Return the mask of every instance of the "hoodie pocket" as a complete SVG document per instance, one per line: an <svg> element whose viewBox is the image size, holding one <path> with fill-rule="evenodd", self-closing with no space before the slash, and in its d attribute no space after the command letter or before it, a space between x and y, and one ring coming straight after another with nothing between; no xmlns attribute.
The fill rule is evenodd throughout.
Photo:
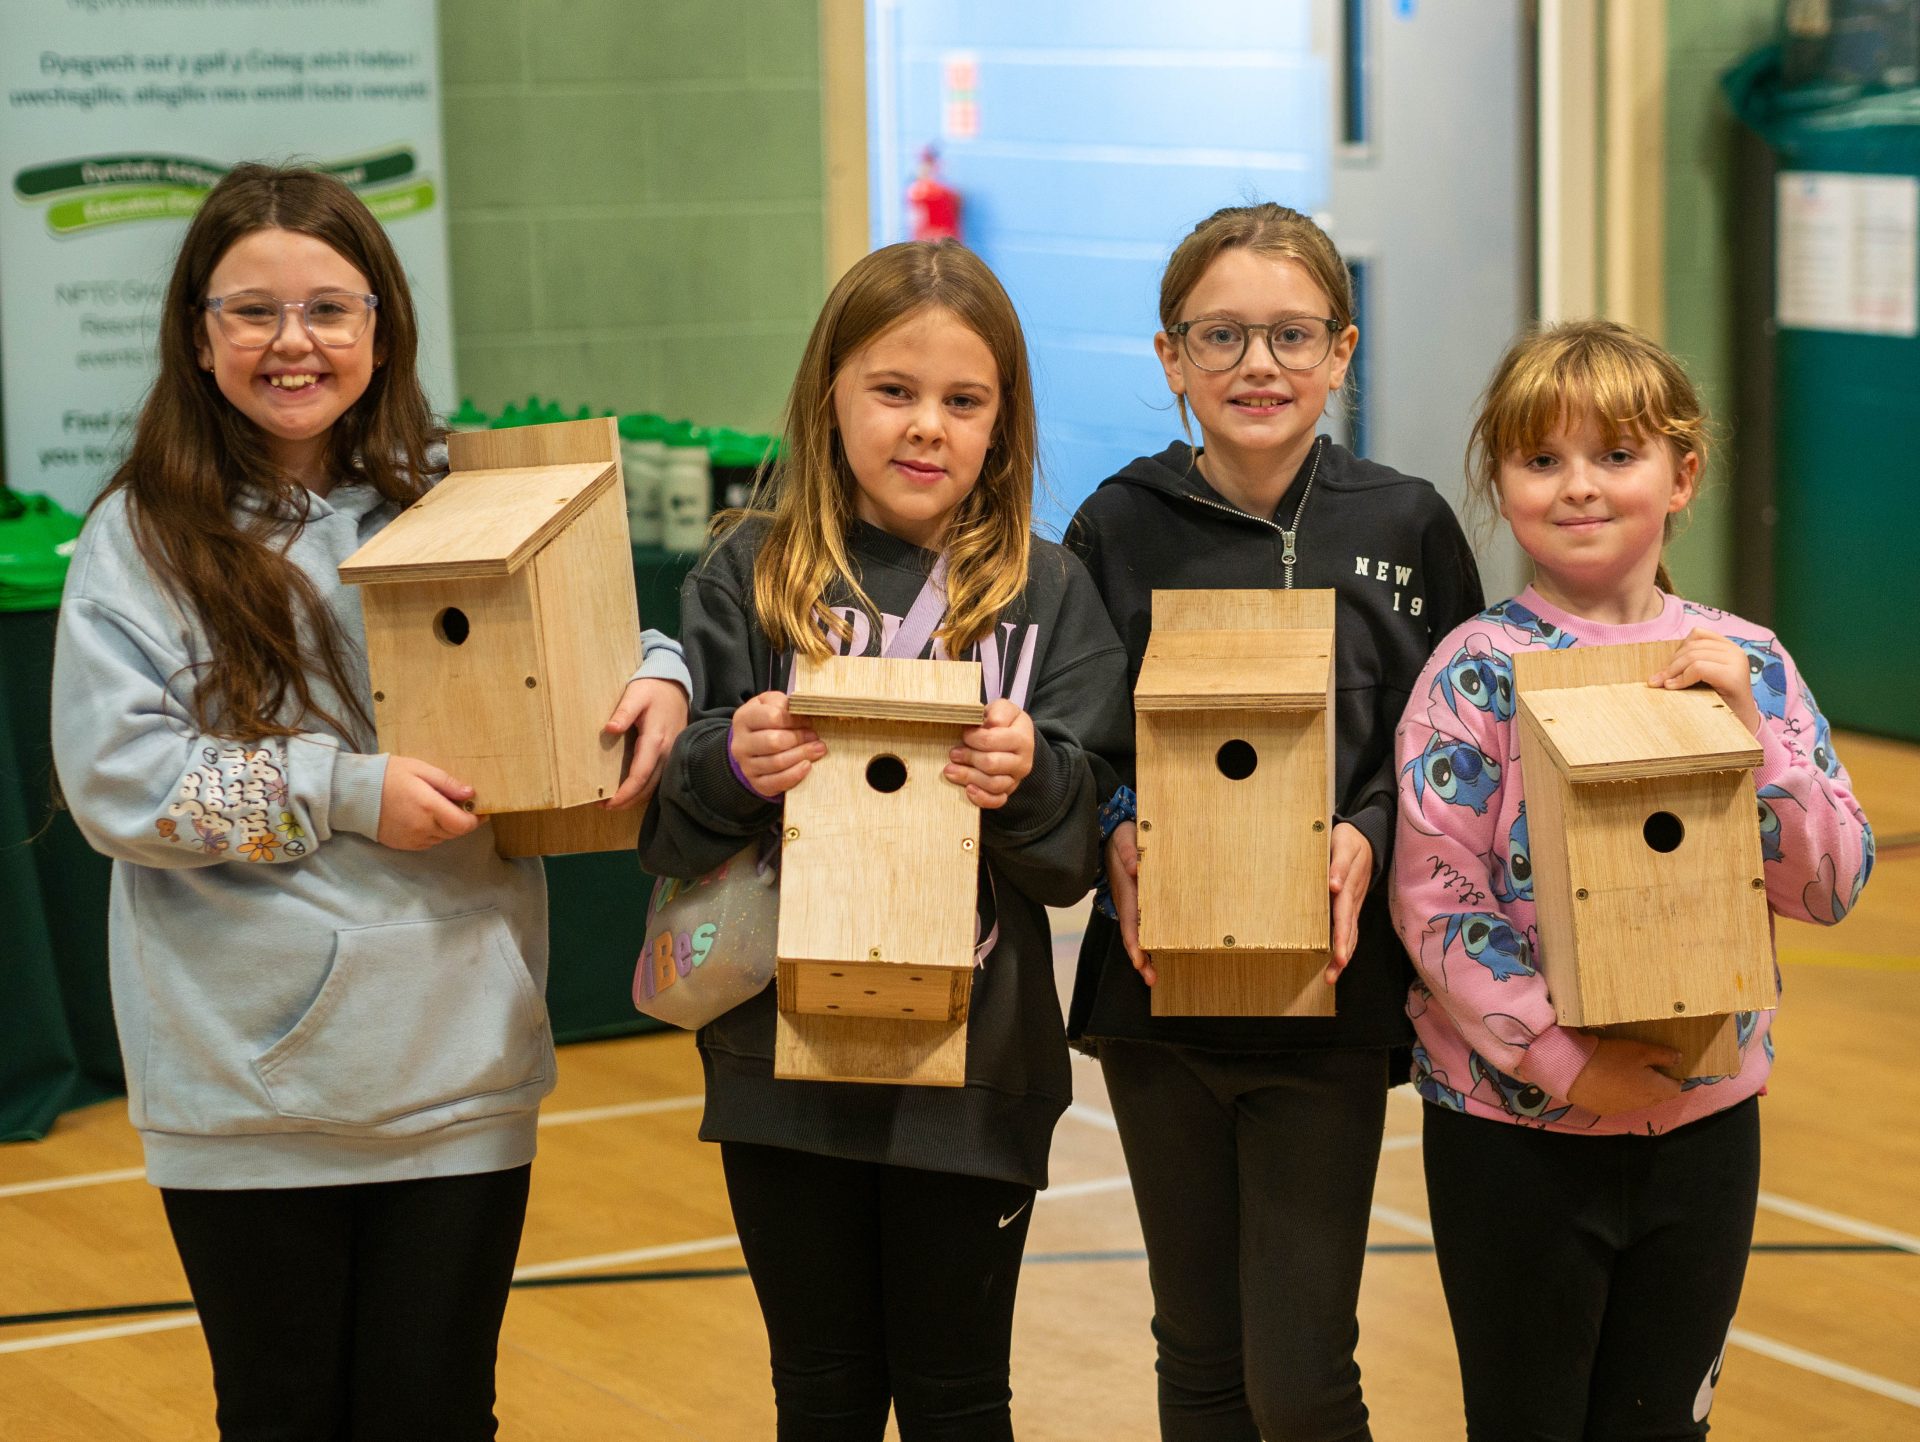
<svg viewBox="0 0 1920 1442"><path fill-rule="evenodd" d="M552 1087L553 1059L546 1009L500 912L488 909L450 917L338 930L331 968L313 1002L289 1032L252 1062L277 1111L288 1118L402 1134L426 1131L461 1120L524 1109Z"/></svg>

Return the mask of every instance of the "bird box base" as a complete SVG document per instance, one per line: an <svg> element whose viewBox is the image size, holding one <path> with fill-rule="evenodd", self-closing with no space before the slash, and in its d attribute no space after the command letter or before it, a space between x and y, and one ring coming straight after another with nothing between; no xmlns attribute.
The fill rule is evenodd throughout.
<svg viewBox="0 0 1920 1442"><path fill-rule="evenodd" d="M965 1083L967 1024L965 1018L945 1021L797 1013L782 1009L777 1013L774 1072L777 1079L956 1087Z"/></svg>
<svg viewBox="0 0 1920 1442"><path fill-rule="evenodd" d="M859 963L783 960L779 961L777 977L779 1004L783 1010L809 1015L830 1015L925 1021L963 1020L967 1017L973 968L880 961Z"/></svg>
<svg viewBox="0 0 1920 1442"><path fill-rule="evenodd" d="M612 851L633 851L637 845L644 808L636 807L621 811L608 811L596 803L551 810L493 813L496 852L505 859Z"/></svg>
<svg viewBox="0 0 1920 1442"><path fill-rule="evenodd" d="M1150 952L1158 980L1150 990L1153 1016L1335 1016L1335 990L1322 979L1330 958L1326 951L1236 950L1205 952Z"/></svg>
<svg viewBox="0 0 1920 1442"><path fill-rule="evenodd" d="M1602 1037L1627 1039L1672 1048L1682 1055L1678 1066L1659 1069L1674 1080L1685 1081L1692 1078L1732 1076L1742 1067L1737 1031L1737 1018L1732 1014L1712 1014L1610 1024L1592 1029Z"/></svg>

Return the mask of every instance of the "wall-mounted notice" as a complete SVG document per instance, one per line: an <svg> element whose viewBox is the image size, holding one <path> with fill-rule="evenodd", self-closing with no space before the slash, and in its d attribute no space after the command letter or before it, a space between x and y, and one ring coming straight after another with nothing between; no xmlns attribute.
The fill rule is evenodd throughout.
<svg viewBox="0 0 1920 1442"><path fill-rule="evenodd" d="M1920 329L1920 179L1906 176L1790 171L1777 176L1778 230L1776 315L1781 327L1913 338Z"/></svg>
<svg viewBox="0 0 1920 1442"><path fill-rule="evenodd" d="M420 315L422 378L437 405L453 395L435 11L433 0L34 0L0 5L0 174L10 195L0 208L0 372L4 377L6 480L16 490L46 492L68 508L84 507L113 468L152 375L159 307L180 238L209 187L235 162L254 159L318 165L348 180L387 226L407 269Z"/></svg>

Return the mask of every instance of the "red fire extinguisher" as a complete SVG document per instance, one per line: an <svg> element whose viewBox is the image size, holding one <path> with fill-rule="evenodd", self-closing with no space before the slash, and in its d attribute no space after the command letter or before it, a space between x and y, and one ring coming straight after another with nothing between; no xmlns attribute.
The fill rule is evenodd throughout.
<svg viewBox="0 0 1920 1442"><path fill-rule="evenodd" d="M960 239L961 195L939 179L937 150L931 144L922 150L916 176L906 189L912 238L919 240Z"/></svg>

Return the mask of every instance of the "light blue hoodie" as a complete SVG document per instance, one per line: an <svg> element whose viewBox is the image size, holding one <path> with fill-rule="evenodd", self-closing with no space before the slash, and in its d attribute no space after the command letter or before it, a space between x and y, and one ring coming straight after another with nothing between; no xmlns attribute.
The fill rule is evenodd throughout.
<svg viewBox="0 0 1920 1442"><path fill-rule="evenodd" d="M149 1180L160 1187L229 1189L360 1183L502 1170L532 1160L538 1102L555 1084L554 1052L544 1002L547 957L546 891L539 861L500 859L490 825L418 853L376 843L386 759L325 728L245 745L201 734L191 719L191 685L210 652L199 622L155 582L130 534L124 495L114 495L92 515L78 544L61 607L53 686L55 756L63 791L88 842L115 860L109 933L112 991L134 1125L143 1137ZM348 644L348 667L362 707L372 714L359 597L336 568L399 512L362 483L317 499L288 552L329 602ZM689 683L677 644L648 631L640 675ZM315 674L316 705L343 719L351 709Z"/></svg>

